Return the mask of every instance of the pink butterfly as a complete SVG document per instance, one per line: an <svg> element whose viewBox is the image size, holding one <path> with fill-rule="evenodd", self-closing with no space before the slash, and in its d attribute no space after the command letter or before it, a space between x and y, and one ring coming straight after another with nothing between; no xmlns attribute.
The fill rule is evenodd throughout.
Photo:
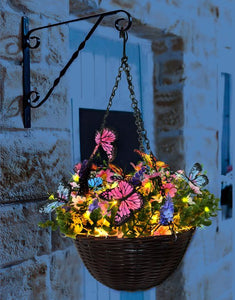
<svg viewBox="0 0 235 300"><path fill-rule="evenodd" d="M112 144L111 143L115 141L116 137L115 133L109 129L105 128L104 128L102 132L97 132L95 138L96 146L93 152L92 156L94 155L100 146L103 148L103 149L107 154L109 161L112 161L114 157L114 148Z"/></svg>
<svg viewBox="0 0 235 300"><path fill-rule="evenodd" d="M106 190L106 191L100 194L100 196L102 199L110 201L111 200L120 200L121 202L117 212L115 216L114 221L116 226L119 226L126 222L131 216L133 212L138 210L141 209L141 208L143 204L143 200L140 194L134 190L134 187L126 181L122 180L116 188L110 190Z"/></svg>

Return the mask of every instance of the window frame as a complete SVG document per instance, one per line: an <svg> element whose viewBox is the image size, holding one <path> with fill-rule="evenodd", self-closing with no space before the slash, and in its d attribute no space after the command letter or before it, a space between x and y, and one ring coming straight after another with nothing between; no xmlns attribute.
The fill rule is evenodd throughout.
<svg viewBox="0 0 235 300"><path fill-rule="evenodd" d="M234 74L233 67L231 63L232 59L232 55L226 48L221 52L220 59L218 62L218 72L217 70L218 78L218 97L217 101L218 105L218 113L217 117L218 121L218 161L218 193L221 202L221 191L222 183L232 184L232 189L233 193L232 198L232 217L225 219L221 210L218 214L219 226L221 230L228 230L228 225L231 229L235 214L234 206L235 192L234 176L235 148L232 139L235 133L234 105L233 101L234 91L235 91L234 84ZM233 170L225 175L222 175L222 144L223 122L224 96L224 88L225 78L224 73L230 74L230 90L230 149L230 153L231 163L233 167ZM221 203L220 203L220 207L222 210Z"/></svg>

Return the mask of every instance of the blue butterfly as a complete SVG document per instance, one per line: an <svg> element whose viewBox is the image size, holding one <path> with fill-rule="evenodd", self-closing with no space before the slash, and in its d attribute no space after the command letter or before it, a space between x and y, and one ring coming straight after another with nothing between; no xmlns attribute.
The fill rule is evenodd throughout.
<svg viewBox="0 0 235 300"><path fill-rule="evenodd" d="M98 177L94 177L96 178L92 178L88 180L88 184L90 188L92 188L96 189L100 186L101 186L103 182L102 178Z"/></svg>
<svg viewBox="0 0 235 300"><path fill-rule="evenodd" d="M206 186L209 182L207 175L201 174L202 170L202 166L198 163L195 163L190 171L188 178L186 175L178 173L176 174L183 178L186 182L188 182L190 186L194 191L198 191L198 187L199 188Z"/></svg>
<svg viewBox="0 0 235 300"><path fill-rule="evenodd" d="M57 201L53 201L55 202L50 202L48 205L48 203L41 207L39 210L40 213L49 213L53 211L57 208L65 204L65 202Z"/></svg>

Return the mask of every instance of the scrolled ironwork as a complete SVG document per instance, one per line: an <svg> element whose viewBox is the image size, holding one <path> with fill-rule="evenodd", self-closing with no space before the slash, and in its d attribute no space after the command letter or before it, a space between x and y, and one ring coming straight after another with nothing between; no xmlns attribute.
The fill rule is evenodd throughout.
<svg viewBox="0 0 235 300"><path fill-rule="evenodd" d="M23 33L23 38L22 42L23 48L23 79L24 77L23 85L23 89L24 93L23 96L24 118L24 124L26 128L30 128L30 108L37 108L47 101L50 96L55 88L59 83L62 77L63 77L70 66L78 56L81 50L85 47L86 43L91 36L95 31L98 26L106 16L114 15L120 13L125 13L128 19L120 18L115 21L115 28L122 34L130 28L132 24L132 19L131 14L124 10L117 10L113 11L87 16L80 18L57 23L28 30L28 18L23 17L22 21ZM44 98L40 102L40 95L38 92L30 90L30 57L28 49L34 49L39 47L40 43L40 38L36 36L30 36L33 32L48 28L54 27L79 21L92 19L93 18L98 18L97 20L82 42L80 44L77 50L73 54L65 66L60 72L58 77L54 80L53 84L49 90ZM29 42L34 40L36 41L35 46ZM126 21L126 25L120 25L120 22L125 23L122 21ZM31 100L32 95L36 95L35 99Z"/></svg>

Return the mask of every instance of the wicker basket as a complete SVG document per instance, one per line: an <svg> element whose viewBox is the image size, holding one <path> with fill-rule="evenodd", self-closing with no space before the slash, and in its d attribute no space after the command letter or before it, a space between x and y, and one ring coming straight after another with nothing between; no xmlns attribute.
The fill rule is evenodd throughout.
<svg viewBox="0 0 235 300"><path fill-rule="evenodd" d="M113 289L130 291L145 290L160 284L176 269L182 259L191 239L195 229L178 234L177 239L172 235L159 236L133 239L129 238L118 239L118 238L100 238L78 236L75 242L78 251L86 267L93 277L103 284Z"/></svg>

